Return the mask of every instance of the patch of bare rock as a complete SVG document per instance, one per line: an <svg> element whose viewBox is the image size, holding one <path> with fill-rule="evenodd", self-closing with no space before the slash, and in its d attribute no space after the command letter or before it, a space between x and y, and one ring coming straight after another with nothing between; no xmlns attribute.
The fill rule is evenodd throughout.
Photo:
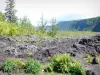
<svg viewBox="0 0 100 75"><path fill-rule="evenodd" d="M58 38L42 37L37 37L33 35L14 36L10 37L11 36L0 36L0 63L1 65L3 61L8 58L13 57L18 58L25 59L29 58L28 53L32 53L32 58L33 58L43 63L47 62L48 61L48 57L52 57L57 54L62 53L68 53L72 56L79 59L81 61L83 61L82 64L85 64L83 58L84 60L84 54L87 53L95 57L95 55L99 55L100 53L100 36L99 34L95 36L81 37L82 38L78 37L77 38L71 37L67 37L67 36L63 38ZM86 70L86 75L100 75L100 66L98 62L97 62L95 58L94 57L92 64L90 65L85 65L87 72Z"/></svg>

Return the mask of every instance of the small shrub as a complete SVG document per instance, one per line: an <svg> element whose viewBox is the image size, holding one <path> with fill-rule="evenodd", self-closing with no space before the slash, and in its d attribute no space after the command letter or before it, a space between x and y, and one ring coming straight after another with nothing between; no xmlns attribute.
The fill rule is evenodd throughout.
<svg viewBox="0 0 100 75"><path fill-rule="evenodd" d="M91 55L87 54L85 54L86 61L87 63L91 63L93 59L93 57Z"/></svg>
<svg viewBox="0 0 100 75"><path fill-rule="evenodd" d="M58 33L53 31L52 31L48 31L47 34L49 36L53 37Z"/></svg>
<svg viewBox="0 0 100 75"><path fill-rule="evenodd" d="M70 65L71 61L70 55L68 54L59 54L55 56L54 56L52 61L49 66L48 64L48 67L46 69L48 70L52 68L53 70L53 71L62 73L67 72L69 72L69 68L68 65Z"/></svg>
<svg viewBox="0 0 100 75"><path fill-rule="evenodd" d="M24 64L25 66L24 62L19 59L8 59L4 61L2 68L4 72L11 72L16 71L23 68Z"/></svg>
<svg viewBox="0 0 100 75"><path fill-rule="evenodd" d="M31 59L27 60L27 62L25 64L24 68L26 73L30 73L37 74L41 69L41 64L38 62L32 59Z"/></svg>
<svg viewBox="0 0 100 75"><path fill-rule="evenodd" d="M69 67L68 66L70 65L71 61L70 55L68 54L59 54L55 56L54 55L53 62L53 68L54 66L53 70L57 72L63 72L61 73L65 72L69 72Z"/></svg>
<svg viewBox="0 0 100 75"><path fill-rule="evenodd" d="M54 56L51 63L47 65L47 67L45 69L46 72L50 72L54 71L60 73L68 73L70 75L84 75L85 71L84 67L77 61L76 60L72 60L72 59L69 54L59 54L55 56Z"/></svg>
<svg viewBox="0 0 100 75"><path fill-rule="evenodd" d="M18 24L18 25L14 23L6 21L0 21L0 35L6 35L11 36L20 35L33 34L34 34L35 30L33 26L30 24L25 23L22 25L23 24Z"/></svg>
<svg viewBox="0 0 100 75"><path fill-rule="evenodd" d="M48 61L51 61L52 57L48 56Z"/></svg>
<svg viewBox="0 0 100 75"><path fill-rule="evenodd" d="M4 64L3 62L3 67L2 67L4 72L12 72L14 70L15 66L15 64L11 61L13 60L5 60Z"/></svg>
<svg viewBox="0 0 100 75"><path fill-rule="evenodd" d="M25 63L19 59L12 59L12 60L16 65L16 69L23 69L25 65Z"/></svg>
<svg viewBox="0 0 100 75"><path fill-rule="evenodd" d="M32 57L33 53L32 55L32 52L28 52L27 55L30 57Z"/></svg>
<svg viewBox="0 0 100 75"><path fill-rule="evenodd" d="M53 72L53 68L52 63L49 63L49 65L48 63L44 69L45 72Z"/></svg>
<svg viewBox="0 0 100 75"><path fill-rule="evenodd" d="M73 62L70 66L70 73L73 75L84 75L85 73L85 69L84 68L79 62L75 60L74 63Z"/></svg>
<svg viewBox="0 0 100 75"><path fill-rule="evenodd" d="M9 30L8 34L9 36L13 36L18 34L18 27L14 25L9 25Z"/></svg>
<svg viewBox="0 0 100 75"><path fill-rule="evenodd" d="M57 33L58 29L56 25L57 25L56 19L53 18L51 21L51 30L48 31L47 34L52 37L54 37Z"/></svg>
<svg viewBox="0 0 100 75"><path fill-rule="evenodd" d="M5 16L1 11L0 13L0 21L4 21L5 20Z"/></svg>

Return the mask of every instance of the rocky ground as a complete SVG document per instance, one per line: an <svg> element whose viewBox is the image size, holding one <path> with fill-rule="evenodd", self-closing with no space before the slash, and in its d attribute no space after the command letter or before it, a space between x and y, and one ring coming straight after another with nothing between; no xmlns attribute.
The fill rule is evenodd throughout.
<svg viewBox="0 0 100 75"><path fill-rule="evenodd" d="M70 37L65 36L67 37L54 38L46 37L37 37L33 35L15 36L17 37L13 36L12 37L4 36L0 36L0 64L2 64L5 59L13 57L20 58L24 60L28 59L29 57L29 53L32 53L32 58L36 59L41 62L44 63L48 62L48 57L52 57L56 54L61 53L68 53L72 56L76 58L83 64L84 64L85 67L87 71L87 75L100 75L100 66L97 62L97 64L94 63L88 64L85 62L84 56L86 53L90 54L95 57L95 56L100 54L100 35L98 34L95 36L73 37L70 36ZM0 75L6 75L1 72L0 71Z"/></svg>

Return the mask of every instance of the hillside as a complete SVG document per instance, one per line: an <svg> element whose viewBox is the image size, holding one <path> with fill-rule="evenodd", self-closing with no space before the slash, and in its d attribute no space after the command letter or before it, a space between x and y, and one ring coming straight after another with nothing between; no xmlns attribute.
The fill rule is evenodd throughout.
<svg viewBox="0 0 100 75"><path fill-rule="evenodd" d="M99 30L100 26L100 17L94 17L96 18L92 18L80 20L66 21L59 22L57 25L58 29L61 30L67 31L72 30L91 30L96 32L100 32L100 28Z"/></svg>

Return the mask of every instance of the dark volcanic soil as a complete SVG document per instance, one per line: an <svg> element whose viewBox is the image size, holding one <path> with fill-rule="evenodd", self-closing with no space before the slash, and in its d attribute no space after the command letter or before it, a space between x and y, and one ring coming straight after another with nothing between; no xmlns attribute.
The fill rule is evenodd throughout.
<svg viewBox="0 0 100 75"><path fill-rule="evenodd" d="M5 36L0 36L0 64L2 64L5 59L12 57L20 58L24 60L28 59L29 58L28 53L32 52L31 53L33 54L32 57L37 60L38 60L43 63L47 62L48 58L48 57L52 57L56 54L61 53L68 53L72 56L76 58L85 66L86 70L88 70L89 73L92 72L96 74L94 75L100 75L100 65L98 64L95 65L91 64L86 64L84 57L85 54L87 53L93 55L91 56L99 55L100 53L100 36L99 34L95 36L73 37L68 37L54 38L50 38L44 37L46 38L39 37L41 38L37 37L36 37L32 35L18 36L14 37L16 36L11 37ZM88 75L92 75L94 74L86 74ZM0 74L1 75L6 75L4 74Z"/></svg>

